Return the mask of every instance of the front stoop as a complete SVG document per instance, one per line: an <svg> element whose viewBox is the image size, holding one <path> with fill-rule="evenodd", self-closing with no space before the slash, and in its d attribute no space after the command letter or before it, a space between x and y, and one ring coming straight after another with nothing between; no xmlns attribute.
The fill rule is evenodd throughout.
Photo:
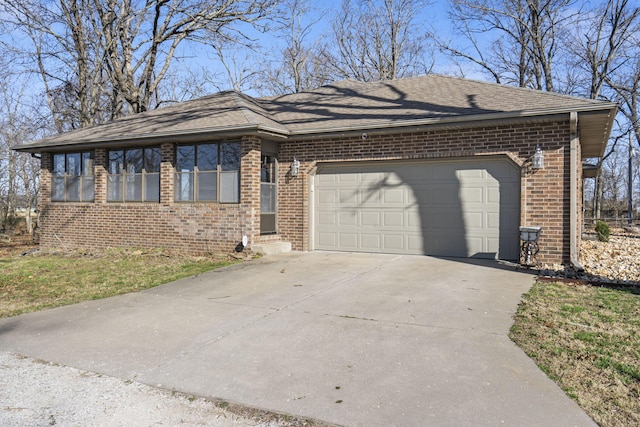
<svg viewBox="0 0 640 427"><path fill-rule="evenodd" d="M260 253L264 255L269 255L282 253L291 251L291 242L274 241L272 242L267 242L255 243L251 245L251 250L255 253Z"/></svg>

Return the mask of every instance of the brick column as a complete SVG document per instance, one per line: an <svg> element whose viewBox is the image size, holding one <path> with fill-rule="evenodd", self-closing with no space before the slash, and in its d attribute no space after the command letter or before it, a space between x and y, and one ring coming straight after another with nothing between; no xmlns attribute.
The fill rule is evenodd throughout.
<svg viewBox="0 0 640 427"><path fill-rule="evenodd" d="M51 201L51 187L52 165L52 154L44 152L41 154L40 167L39 185L40 187L38 205L40 210L42 211L44 207L48 205Z"/></svg>
<svg viewBox="0 0 640 427"><path fill-rule="evenodd" d="M52 228L49 224L47 218L49 215L49 211L52 205L51 200L51 191L53 163L53 156L51 153L43 152L41 154L39 184L38 207L39 216L38 214L37 232L41 247L50 247L52 238L50 230Z"/></svg>
<svg viewBox="0 0 640 427"><path fill-rule="evenodd" d="M292 249L306 251L310 249L309 244L310 239L309 232L311 217L313 213L309 202L311 195L309 191L310 183L313 177L310 173L316 165L315 159L318 155L313 152L321 145L311 142L302 147L296 143L285 142L280 144L279 167L278 208L278 232L282 239L291 243ZM298 176L292 177L289 170L295 157L300 163ZM337 151L330 150L331 155Z"/></svg>
<svg viewBox="0 0 640 427"><path fill-rule="evenodd" d="M577 176L576 182L571 184L577 186L577 223L572 225L575 229L576 243L576 253L580 259L580 253L584 220L583 203L584 199L583 188L584 183L582 159L582 146L580 142L577 145L578 152L577 153L577 160L576 164Z"/></svg>
<svg viewBox="0 0 640 427"><path fill-rule="evenodd" d="M260 235L260 173L261 141L259 137L243 137L241 140L241 148L242 154L240 170L241 175L240 188L240 204L241 206L240 231L243 235L247 235L250 243L255 241Z"/></svg>
<svg viewBox="0 0 640 427"><path fill-rule="evenodd" d="M95 182L94 193L94 203L106 203L107 195L107 177L108 159L107 150L103 148L95 149L94 156L94 178Z"/></svg>
<svg viewBox="0 0 640 427"><path fill-rule="evenodd" d="M308 251L310 238L309 239L310 216L314 214L310 210L310 205L309 201L311 196L309 190L311 180L315 178L306 172L302 174L302 178L299 183L300 189L302 196L302 210L301 214L302 220L302 227L301 231L302 237L301 247L303 251ZM308 168L304 169L308 171Z"/></svg>
<svg viewBox="0 0 640 427"><path fill-rule="evenodd" d="M556 264L568 261L569 251L569 197L568 148L555 146L549 149L540 144L544 152L544 169L529 171L523 180L523 198L526 208L522 213L522 225L543 227L539 242L540 249L538 260L543 263Z"/></svg>
<svg viewBox="0 0 640 427"><path fill-rule="evenodd" d="M174 190L175 168L174 169L175 161L175 150L173 142L161 143L161 159L160 182L160 203L163 205L170 205L174 203Z"/></svg>

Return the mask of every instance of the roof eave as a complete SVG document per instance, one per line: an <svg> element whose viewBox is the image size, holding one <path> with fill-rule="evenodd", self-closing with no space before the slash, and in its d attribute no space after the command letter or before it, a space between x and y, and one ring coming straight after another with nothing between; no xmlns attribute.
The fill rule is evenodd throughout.
<svg viewBox="0 0 640 427"><path fill-rule="evenodd" d="M259 124L249 125L221 127L176 133L171 132L103 139L88 139L77 141L56 143L38 142L14 147L14 151L36 153L72 149L89 149L115 147L134 144L145 145L159 144L165 142L186 143L201 142L214 139L231 139L254 135L277 139L282 139L288 137L288 132L281 129Z"/></svg>
<svg viewBox="0 0 640 427"><path fill-rule="evenodd" d="M596 111L585 112L579 116L578 125L582 130L580 137L582 149L582 158L601 158L604 154L614 123L617 112L617 104L610 104L609 110L603 109ZM587 131L590 125L601 129L600 131L592 132Z"/></svg>
<svg viewBox="0 0 640 427"><path fill-rule="evenodd" d="M458 128L490 123L502 123L526 120L541 120L574 112L583 113L582 120L590 120L599 115L601 119L606 114L606 128L598 135L592 135L582 142L588 143L584 150L584 157L601 157L610 133L617 108L615 103L603 103L597 106L567 107L552 109L505 112L449 117L441 117L400 121L370 125L354 125L292 131L261 124L256 124L208 128L191 131L168 132L103 139L87 139L78 141L54 143L44 141L15 147L16 151L36 153L69 149L85 149L122 146L132 144L148 145L166 142L184 143L199 142L214 139L226 139L254 135L269 139L280 140L284 139L297 140L313 138L323 138L335 136L358 135L364 132L375 133L396 133L405 131L424 131L442 128Z"/></svg>
<svg viewBox="0 0 640 427"><path fill-rule="evenodd" d="M611 117L615 116L616 103L600 105L597 109L592 106L523 111L493 113L463 116L430 118L395 122L364 126L349 126L292 131L289 139L296 140L311 138L352 135L364 132L387 133L396 133L411 127L413 131L431 130L440 128L457 127L466 127L484 123L503 123L516 120L518 121L535 119L539 120L568 114L572 112L580 113L598 111L614 111L609 113ZM607 136L605 143L611 126L609 126L609 131L604 132Z"/></svg>

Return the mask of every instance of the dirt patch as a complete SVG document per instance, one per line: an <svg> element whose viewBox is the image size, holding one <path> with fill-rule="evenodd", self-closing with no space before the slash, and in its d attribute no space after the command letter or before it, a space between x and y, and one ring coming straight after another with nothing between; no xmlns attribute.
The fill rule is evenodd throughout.
<svg viewBox="0 0 640 427"><path fill-rule="evenodd" d="M32 235L27 233L23 226L18 226L15 228L10 230L5 234L0 234L0 258L8 258L28 252L38 248L38 243L33 239Z"/></svg>

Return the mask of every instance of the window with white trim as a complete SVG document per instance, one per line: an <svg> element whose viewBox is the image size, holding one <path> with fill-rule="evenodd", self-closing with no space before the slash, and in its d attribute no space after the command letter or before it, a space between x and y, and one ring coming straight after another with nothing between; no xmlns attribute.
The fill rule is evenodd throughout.
<svg viewBox="0 0 640 427"><path fill-rule="evenodd" d="M205 202L238 203L240 196L239 184L240 176L241 144L237 142L227 142L187 145L179 145L176 149L176 169L174 189L174 198L176 202L184 202L188 201Z"/></svg>
<svg viewBox="0 0 640 427"><path fill-rule="evenodd" d="M87 202L94 201L94 173L93 162L94 156L93 152L75 152L73 153L59 153L53 154L53 170L51 186L51 200L58 202Z"/></svg>
<svg viewBox="0 0 640 427"><path fill-rule="evenodd" d="M158 202L160 195L160 176L161 154L160 147L146 147L142 148L132 148L116 150L110 150L108 154L107 201L114 202Z"/></svg>

